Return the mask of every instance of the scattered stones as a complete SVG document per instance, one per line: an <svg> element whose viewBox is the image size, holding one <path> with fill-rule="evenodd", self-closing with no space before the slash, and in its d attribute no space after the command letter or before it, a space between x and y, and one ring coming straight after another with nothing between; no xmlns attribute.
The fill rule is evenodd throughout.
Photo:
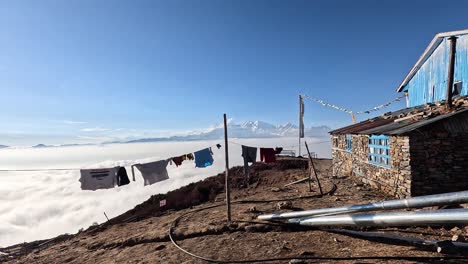
<svg viewBox="0 0 468 264"><path fill-rule="evenodd" d="M291 209L293 208L292 203L291 201L284 201L280 202L276 204L276 208L279 210L287 209Z"/></svg>

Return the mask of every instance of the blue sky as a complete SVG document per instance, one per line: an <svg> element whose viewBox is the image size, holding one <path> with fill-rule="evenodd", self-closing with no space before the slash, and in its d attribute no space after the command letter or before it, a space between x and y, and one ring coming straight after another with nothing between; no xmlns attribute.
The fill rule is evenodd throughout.
<svg viewBox="0 0 468 264"><path fill-rule="evenodd" d="M222 121L224 111L235 121L261 120L277 124L289 122L297 123L297 97L300 92L358 111L386 102L398 96L394 90L437 32L468 28L468 2L458 1L316 1L205 1L186 0L156 1L151 0L127 1L111 0L0 1L0 90L2 101L0 105L0 144L16 144L43 141L103 140L110 137L155 136L204 128ZM348 124L352 121L347 115L311 102L306 102L306 126L321 124L336 126ZM404 107L400 102L393 109Z"/></svg>

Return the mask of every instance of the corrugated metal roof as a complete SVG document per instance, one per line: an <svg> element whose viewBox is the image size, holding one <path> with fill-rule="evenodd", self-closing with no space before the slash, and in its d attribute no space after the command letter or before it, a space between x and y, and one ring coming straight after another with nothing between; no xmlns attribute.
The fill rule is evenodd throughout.
<svg viewBox="0 0 468 264"><path fill-rule="evenodd" d="M331 131L330 134L359 134L360 131L367 130L372 128L377 127L393 122L393 119L385 119L382 118L378 119L371 119L355 124L345 127Z"/></svg>
<svg viewBox="0 0 468 264"><path fill-rule="evenodd" d="M416 120L411 118L398 121L399 118L419 113L422 113L427 110L430 112L430 110L423 106L417 106L419 107L408 108L397 111L396 112L388 113L386 117L380 117L368 120L342 128L331 131L330 134L374 134L397 135L407 133L419 128L453 116L459 114L467 112L468 108L460 109L457 111L430 117L431 116L418 116Z"/></svg>

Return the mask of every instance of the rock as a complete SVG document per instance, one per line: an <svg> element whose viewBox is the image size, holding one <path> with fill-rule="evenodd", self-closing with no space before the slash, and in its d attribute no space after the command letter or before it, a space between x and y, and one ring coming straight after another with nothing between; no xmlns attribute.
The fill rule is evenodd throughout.
<svg viewBox="0 0 468 264"><path fill-rule="evenodd" d="M292 203L291 201L284 201L280 202L276 204L276 208L279 210L286 209L291 209L293 208Z"/></svg>
<svg viewBox="0 0 468 264"><path fill-rule="evenodd" d="M454 241L459 241L460 238L458 234L454 234L456 235L453 235L451 240Z"/></svg>
<svg viewBox="0 0 468 264"><path fill-rule="evenodd" d="M282 190L280 188L276 187L272 187L271 190L273 192L279 192Z"/></svg>
<svg viewBox="0 0 468 264"><path fill-rule="evenodd" d="M299 254L302 256L311 256L315 255L315 253L310 251L303 251Z"/></svg>
<svg viewBox="0 0 468 264"><path fill-rule="evenodd" d="M247 212L252 213L257 213L258 211L256 207L254 206L252 206L248 208L247 211Z"/></svg>
<svg viewBox="0 0 468 264"><path fill-rule="evenodd" d="M293 259L288 263L293 264L306 264L307 262L305 260L299 259Z"/></svg>
<svg viewBox="0 0 468 264"><path fill-rule="evenodd" d="M159 245L154 249L157 251L161 250L166 248L166 246L162 244L160 245Z"/></svg>
<svg viewBox="0 0 468 264"><path fill-rule="evenodd" d="M333 238L334 242L339 243L343 242L342 241L336 238Z"/></svg>
<svg viewBox="0 0 468 264"><path fill-rule="evenodd" d="M456 227L455 227L451 229L450 232L455 235L459 235L463 232L462 231L460 228Z"/></svg>

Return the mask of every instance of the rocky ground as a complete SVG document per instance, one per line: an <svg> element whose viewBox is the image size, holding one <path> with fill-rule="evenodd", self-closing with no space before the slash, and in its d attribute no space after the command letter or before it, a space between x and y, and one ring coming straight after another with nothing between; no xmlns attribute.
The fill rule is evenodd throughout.
<svg viewBox="0 0 468 264"><path fill-rule="evenodd" d="M389 240L370 241L339 233L335 230L302 228L280 224L267 224L256 219L259 214L354 204L391 199L365 185L360 184L350 178L331 176L331 160L314 160L325 195L320 196L316 181L312 182L312 193L307 182L284 187L288 183L307 177L309 172L307 159L283 159L274 164L254 164L251 169L251 178L248 186L244 183L242 167L230 169L232 180L232 222L229 226L226 221L225 195L223 191L224 174L218 175L166 194L153 196L146 202L104 224L92 227L75 235L64 235L53 239L17 245L1 249L0 262L13 263L207 263L181 251L170 241L169 230L172 226L173 236L181 247L197 255L221 261L243 261L257 259L278 258L268 263L330 263L447 262L460 263L466 261L460 258L461 252L437 252L435 248L403 245ZM370 229L363 230L379 233L434 240L464 240L465 227L430 227ZM164 199L168 202L161 208L159 201ZM308 260L300 260L306 258L317 258ZM459 259L449 259L455 256Z"/></svg>

